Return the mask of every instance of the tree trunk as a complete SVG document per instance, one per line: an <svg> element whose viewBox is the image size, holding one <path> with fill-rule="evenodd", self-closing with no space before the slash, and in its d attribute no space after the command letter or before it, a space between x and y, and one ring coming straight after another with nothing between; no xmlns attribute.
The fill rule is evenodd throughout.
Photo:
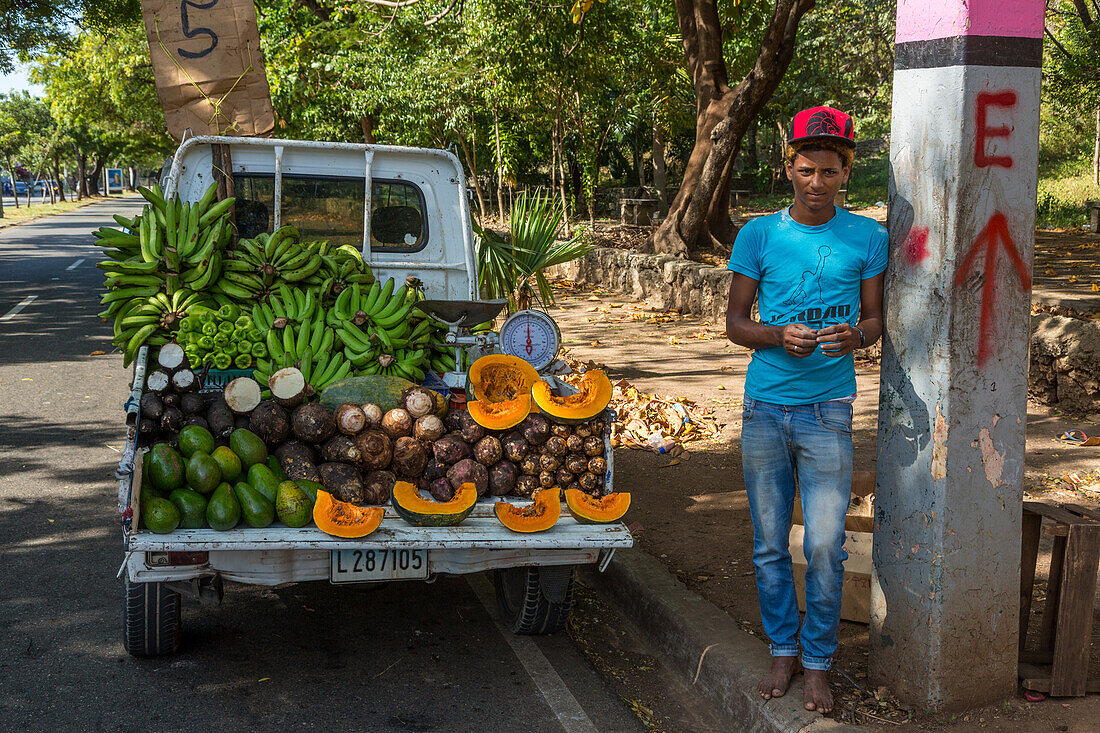
<svg viewBox="0 0 1100 733"><path fill-rule="evenodd" d="M7 167L8 169L10 182L12 187L13 197L16 209L20 209L20 206L16 184L17 182L17 176L10 157L7 157Z"/></svg>
<svg viewBox="0 0 1100 733"><path fill-rule="evenodd" d="M367 144L375 144L376 142L373 132L374 126L374 120L372 115L365 115L360 119L361 128L364 138L364 142Z"/></svg>
<svg viewBox="0 0 1100 733"><path fill-rule="evenodd" d="M99 178L103 168L103 163L102 159L97 157L91 172L86 177L87 195L94 197L100 196L99 187Z"/></svg>
<svg viewBox="0 0 1100 733"><path fill-rule="evenodd" d="M633 161L637 174L639 187L643 189L646 185L646 174L644 162L644 152L640 140L635 134L633 144Z"/></svg>
<svg viewBox="0 0 1100 733"><path fill-rule="evenodd" d="M463 135L459 134L458 137L468 167L470 171L475 193L478 203L480 218L484 222L486 218L486 207L482 191L479 183L476 159L476 141L471 141L471 144L468 146Z"/></svg>
<svg viewBox="0 0 1100 733"><path fill-rule="evenodd" d="M74 142L74 148L77 164L77 179L76 183L77 193L77 201L82 201L88 194L86 179L86 166L87 162L86 155L81 152Z"/></svg>
<svg viewBox="0 0 1100 733"><path fill-rule="evenodd" d="M503 165L500 139L499 116L494 109L494 128L496 159L497 187L497 194L498 212L503 222L505 216L505 212L503 194Z"/></svg>
<svg viewBox="0 0 1100 733"><path fill-rule="evenodd" d="M732 241L733 226L729 218L729 179L741 139L751 122L774 93L793 56L800 18L814 6L814 0L777 0L752 70L732 90L728 86L716 0L675 0L688 69L695 85L697 107L696 141L685 172L683 183L668 215L648 243L648 250L691 259L697 256L700 247L718 243L725 249Z"/></svg>
<svg viewBox="0 0 1100 733"><path fill-rule="evenodd" d="M564 236L567 238L571 237L571 229L565 179L565 168L563 151L562 126L559 112L555 119L554 142L556 149L556 164L557 178L561 201L563 214Z"/></svg>
<svg viewBox="0 0 1100 733"><path fill-rule="evenodd" d="M1100 186L1100 103L1098 103L1096 110L1096 122L1094 144L1093 167L1093 181L1094 185Z"/></svg>
<svg viewBox="0 0 1100 733"><path fill-rule="evenodd" d="M752 174L755 174L759 166L759 156L757 142L757 134L758 126L755 118L750 125L747 135L748 136L747 159L747 167Z"/></svg>
<svg viewBox="0 0 1100 733"><path fill-rule="evenodd" d="M654 123L652 130L652 158L654 169L653 181L658 192L659 208L660 212L663 218L668 213L668 201L665 156L665 144L662 130L658 124Z"/></svg>

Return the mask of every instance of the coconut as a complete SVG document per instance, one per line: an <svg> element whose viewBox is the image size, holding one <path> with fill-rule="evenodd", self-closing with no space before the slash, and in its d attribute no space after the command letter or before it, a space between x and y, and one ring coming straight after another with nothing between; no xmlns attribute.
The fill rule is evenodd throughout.
<svg viewBox="0 0 1100 733"><path fill-rule="evenodd" d="M567 453L567 449L566 440L559 436L549 437L543 446L542 452L551 454L562 457Z"/></svg>
<svg viewBox="0 0 1100 733"><path fill-rule="evenodd" d="M571 453L566 456L563 466L570 472L574 474L582 473L587 469L588 459L585 455L577 453Z"/></svg>
<svg viewBox="0 0 1100 733"><path fill-rule="evenodd" d="M566 439L567 451L575 453L579 453L583 451L584 442L584 438L576 434L574 434L567 437Z"/></svg>
<svg viewBox="0 0 1100 733"><path fill-rule="evenodd" d="M366 427L367 421L363 409L358 405L350 403L346 403L338 406L334 411L333 416L336 422L337 430L345 435L354 436L360 432Z"/></svg>
<svg viewBox="0 0 1100 733"><path fill-rule="evenodd" d="M505 436L502 442L502 448L504 456L509 460L516 463L520 462L528 453L530 449L530 445L519 431L513 431Z"/></svg>
<svg viewBox="0 0 1100 733"><path fill-rule="evenodd" d="M356 468L346 463L337 462L323 463L318 468L322 484L328 492L341 501L357 503L367 503L367 497L362 477Z"/></svg>
<svg viewBox="0 0 1100 733"><path fill-rule="evenodd" d="M554 454L548 453L543 453L539 458L539 467L541 471L555 471L562 466L562 459Z"/></svg>
<svg viewBox="0 0 1100 733"><path fill-rule="evenodd" d="M430 414L417 419L414 425L413 434L419 439L424 441L433 442L441 438L445 432L445 427L443 422L437 415Z"/></svg>
<svg viewBox="0 0 1100 733"><path fill-rule="evenodd" d="M429 492L434 499L439 502L448 502L454 497L455 489L447 478L443 477L431 481L429 487Z"/></svg>
<svg viewBox="0 0 1100 733"><path fill-rule="evenodd" d="M552 423L550 426L550 435L564 438L568 438L572 434L572 430L566 425L558 423Z"/></svg>
<svg viewBox="0 0 1100 733"><path fill-rule="evenodd" d="M604 451L604 445L602 439L596 436L592 436L585 439L584 446L584 451L588 456L593 457L602 455Z"/></svg>
<svg viewBox="0 0 1100 733"><path fill-rule="evenodd" d="M500 442L495 436L485 436L476 443L473 448L473 457L480 463L486 466L491 466L501 460L503 453Z"/></svg>
<svg viewBox="0 0 1100 733"><path fill-rule="evenodd" d="M516 486L514 490L515 494L522 497L531 497L540 487L537 477L529 475L520 475L517 479Z"/></svg>
<svg viewBox="0 0 1100 733"><path fill-rule="evenodd" d="M556 485L561 486L565 486L575 481L575 475L571 472L564 468L559 468L555 473L555 477Z"/></svg>
<svg viewBox="0 0 1100 733"><path fill-rule="evenodd" d="M381 425L381 421L383 416L383 412L379 406L371 403L366 403L361 406L366 420L366 424L368 427L372 426L376 427Z"/></svg>
<svg viewBox="0 0 1100 733"><path fill-rule="evenodd" d="M269 446L277 446L285 442L290 432L290 418L285 409L273 401L267 400L259 403L249 416L249 429L259 437Z"/></svg>
<svg viewBox="0 0 1100 733"><path fill-rule="evenodd" d="M319 403L306 403L295 408L291 417L291 427L294 434L299 440L316 444L324 442L334 435L336 431L336 423L331 413Z"/></svg>
<svg viewBox="0 0 1100 733"><path fill-rule="evenodd" d="M538 476L539 485L543 488L549 488L555 486L555 473L551 471L542 471Z"/></svg>
<svg viewBox="0 0 1100 733"><path fill-rule="evenodd" d="M471 447L459 437L454 435L446 435L434 443L432 447L434 458L438 461L445 464L450 465L454 464L464 459L470 458L471 454Z"/></svg>
<svg viewBox="0 0 1100 733"><path fill-rule="evenodd" d="M371 471L387 468L390 464L393 453L393 445L388 435L378 429L368 429L359 433L355 438L355 444L360 453L358 464L363 470Z"/></svg>
<svg viewBox="0 0 1100 733"><path fill-rule="evenodd" d="M506 460L501 460L490 467L489 472L489 487L490 493L494 496L503 496L515 489L519 473L514 463Z"/></svg>
<svg viewBox="0 0 1100 733"><path fill-rule="evenodd" d="M389 411L382 417L381 424L382 429L392 438L410 435L413 427L413 419L407 411L401 408L394 408Z"/></svg>
<svg viewBox="0 0 1100 733"><path fill-rule="evenodd" d="M603 476L607 469L607 460L601 456L597 456L590 459L587 464L587 470L592 473L598 476Z"/></svg>
<svg viewBox="0 0 1100 733"><path fill-rule="evenodd" d="M348 435L337 434L321 445L321 457L328 462L336 462L357 463L362 455L353 440Z"/></svg>
<svg viewBox="0 0 1100 733"><path fill-rule="evenodd" d="M447 477L456 491L465 483L474 483L479 498L488 492L488 482L489 478L488 469L483 465L470 458L466 458L457 462L448 470Z"/></svg>
<svg viewBox="0 0 1100 733"><path fill-rule="evenodd" d="M367 504L382 505L389 503L397 478L392 472L385 470L377 470L367 473L364 477Z"/></svg>
<svg viewBox="0 0 1100 733"><path fill-rule="evenodd" d="M399 476L416 478L420 476L424 470L429 456L428 450L425 444L415 438L407 436L401 436L394 441L393 448L392 468Z"/></svg>
<svg viewBox="0 0 1100 733"><path fill-rule="evenodd" d="M520 472L525 475L536 476L540 471L540 456L533 454L529 454L519 462L519 466Z"/></svg>
<svg viewBox="0 0 1100 733"><path fill-rule="evenodd" d="M583 490L590 493L599 487L601 481L596 475L590 472L585 472L580 475L577 480Z"/></svg>
<svg viewBox="0 0 1100 733"><path fill-rule="evenodd" d="M435 408L435 401L431 394L431 390L418 386L408 388L403 392L402 401L404 408L414 420L433 413Z"/></svg>
<svg viewBox="0 0 1100 733"><path fill-rule="evenodd" d="M525 418L519 425L518 428L528 443L534 446L538 446L545 443L550 434L550 425L546 418L541 415L532 413Z"/></svg>
<svg viewBox="0 0 1100 733"><path fill-rule="evenodd" d="M433 481L439 478L445 477L448 467L448 465L439 461L432 457L426 464L422 474L428 481Z"/></svg>

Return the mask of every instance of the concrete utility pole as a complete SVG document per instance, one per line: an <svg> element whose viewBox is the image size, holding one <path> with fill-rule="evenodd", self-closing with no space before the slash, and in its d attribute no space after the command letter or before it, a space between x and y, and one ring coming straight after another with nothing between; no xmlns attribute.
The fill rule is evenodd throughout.
<svg viewBox="0 0 1100 733"><path fill-rule="evenodd" d="M1023 466L1024 462L1030 298L1037 178L1039 102L1044 0L898 0L891 145L890 264L886 279L886 331L882 357L871 627L870 676L908 702L938 710L958 709L1007 698L1016 690Z"/></svg>

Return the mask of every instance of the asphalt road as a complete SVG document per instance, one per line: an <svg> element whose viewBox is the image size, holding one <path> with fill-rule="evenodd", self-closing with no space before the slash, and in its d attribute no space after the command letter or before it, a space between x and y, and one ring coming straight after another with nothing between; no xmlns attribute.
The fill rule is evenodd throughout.
<svg viewBox="0 0 1100 733"><path fill-rule="evenodd" d="M136 213L140 198L92 206L0 232L0 729L26 731L322 729L329 731L640 731L642 725L566 636L526 637L514 648L494 624L488 576L389 585L375 590L308 583L271 589L228 584L222 607L206 608L184 601L184 649L176 657L138 661L122 651L122 582L115 577L123 556L113 475L124 437L121 405L128 394L128 372L111 350L109 325L96 318L101 277L89 231L111 222L111 212ZM564 714L574 698L583 712L576 719Z"/></svg>

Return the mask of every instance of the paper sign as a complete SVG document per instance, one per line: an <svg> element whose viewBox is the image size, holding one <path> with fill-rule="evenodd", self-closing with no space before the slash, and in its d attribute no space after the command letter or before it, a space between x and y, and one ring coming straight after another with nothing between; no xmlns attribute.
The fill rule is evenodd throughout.
<svg viewBox="0 0 1100 733"><path fill-rule="evenodd" d="M270 132L274 126L274 118L260 44L253 0L141 0L146 33L150 48L159 99L164 110L169 133L178 141L189 128L192 135L213 134L256 136Z"/></svg>

